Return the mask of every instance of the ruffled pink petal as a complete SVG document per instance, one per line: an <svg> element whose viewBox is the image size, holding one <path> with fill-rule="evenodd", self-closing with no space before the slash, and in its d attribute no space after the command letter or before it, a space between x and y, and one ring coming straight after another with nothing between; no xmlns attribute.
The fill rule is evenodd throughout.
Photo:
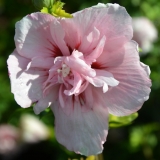
<svg viewBox="0 0 160 160"><path fill-rule="evenodd" d="M77 53L78 55L79 53L80 52L76 50L74 51L72 51L76 53L72 53L74 54L68 57L66 57L64 62L71 68L80 74L81 74L88 76L93 77L97 74L96 73L89 65L85 63L86 62L78 57L72 56Z"/></svg>
<svg viewBox="0 0 160 160"><path fill-rule="evenodd" d="M106 108L99 107L97 103L96 102L92 110L86 111L87 112L82 111L82 109L79 102L75 100L73 103L74 107L72 115L69 115L65 114L64 109L63 110L61 106L60 108L58 102L51 106L55 116L55 125L56 137L59 142L60 143L65 146L66 146L68 150L74 151L81 154L88 156L90 155L94 155L102 152L103 148L102 144L106 141L106 137L108 132L108 122L107 124L108 118L108 112Z"/></svg>
<svg viewBox="0 0 160 160"><path fill-rule="evenodd" d="M83 79L80 75L79 73L72 71L74 78L73 84L73 88L70 90L64 90L64 92L66 95L70 96L74 94L76 95L74 96L77 96L80 90L83 80Z"/></svg>
<svg viewBox="0 0 160 160"><path fill-rule="evenodd" d="M66 19L59 19L60 24L61 23L63 30L64 28L65 34L65 41L66 43L67 41L68 47L69 45L72 50L74 49L78 49L79 46L81 42L81 30L80 26L76 26L78 25L76 24L74 18L68 18Z"/></svg>
<svg viewBox="0 0 160 160"><path fill-rule="evenodd" d="M26 67L29 69L31 67L35 68L34 67L42 69L49 69L53 66L54 62L54 58L52 57L46 57L39 56L32 58L32 59L28 66Z"/></svg>
<svg viewBox="0 0 160 160"><path fill-rule="evenodd" d="M148 76L150 76L151 71L150 70L149 66L145 65L144 63L140 62L141 67L145 70Z"/></svg>
<svg viewBox="0 0 160 160"><path fill-rule="evenodd" d="M84 80L80 88L79 93L79 94L83 92L87 87L89 84L89 82Z"/></svg>
<svg viewBox="0 0 160 160"><path fill-rule="evenodd" d="M122 63L125 53L125 49L124 46L126 42L128 42L127 38L123 36L119 36L121 37L115 37L108 40L106 40L106 44L104 48L103 53L98 57L96 62L100 68L115 67L116 67Z"/></svg>
<svg viewBox="0 0 160 160"><path fill-rule="evenodd" d="M50 26L50 31L52 35L54 42L58 47L61 51L64 56L69 56L70 54L69 50L64 40L65 34L65 33L60 23L60 22L57 21L59 20L56 20L52 22Z"/></svg>
<svg viewBox="0 0 160 160"><path fill-rule="evenodd" d="M106 93L105 94L104 98L106 99L106 103L109 111L109 113L114 114L112 115L123 116L128 115L135 112L140 109L143 104L149 97L151 82L149 78L149 71L148 67L144 65L139 62L139 55L137 49L137 43L130 41L132 42L128 42L125 46L125 56L123 62L120 66L111 68L107 68L107 71L111 72L118 81L120 82L118 86L112 88Z"/></svg>
<svg viewBox="0 0 160 160"><path fill-rule="evenodd" d="M81 104L83 112L84 111L91 110L89 109L93 108L95 99L93 98L96 98L96 102L97 101L97 97L95 97L93 95L93 85L92 87L90 83L86 88L84 92L80 95L79 96L79 101Z"/></svg>
<svg viewBox="0 0 160 160"><path fill-rule="evenodd" d="M15 99L20 106L26 108L26 107L30 107L32 103L38 101L42 96L42 84L43 82L46 78L46 74L44 71L34 70L28 70L26 71L27 64L29 63L29 60L19 55L16 50L9 56L8 62L7 60L8 66L8 67L11 83L11 90L14 95Z"/></svg>
<svg viewBox="0 0 160 160"><path fill-rule="evenodd" d="M55 54L56 47L54 46L52 36L50 30L50 23L56 19L52 16L48 14L37 13L33 13L25 17L20 21L16 23L16 27L15 40L16 48L19 54L27 58L32 58L36 56L50 56Z"/></svg>
<svg viewBox="0 0 160 160"><path fill-rule="evenodd" d="M61 20L61 24L62 24L66 34L65 39L68 44L72 49L76 48L76 49L85 54L86 54L81 46L85 46L86 41L84 37L88 36L95 27L100 33L102 37L104 35L106 36L106 40L108 40L111 38L124 36L125 37L129 40L132 38L133 34L131 17L128 14L124 7L122 7L117 4L107 4L106 7L99 5L89 8L84 9L84 10L77 12L73 14L74 18L72 19L67 19ZM80 51L78 47L82 48L82 51L81 49ZM106 44L107 46L107 41Z"/></svg>
<svg viewBox="0 0 160 160"><path fill-rule="evenodd" d="M96 70L96 76L92 78L93 77L87 77L86 75L85 79L87 80L96 87L103 87L103 91L104 93L108 91L108 86L112 86L113 87L118 85L120 83L112 76L114 75L109 72L104 70Z"/></svg>
<svg viewBox="0 0 160 160"><path fill-rule="evenodd" d="M38 114L43 111L48 107L52 104L51 103L58 99L58 94L57 94L59 89L59 85L52 87L52 89L48 95L40 99L35 105L33 109L36 115L37 114Z"/></svg>
<svg viewBox="0 0 160 160"><path fill-rule="evenodd" d="M85 59L87 62L91 62L91 63L96 61L96 60L102 53L105 45L106 39L106 38L104 35L101 40L99 42L96 47L90 54L85 57Z"/></svg>
<svg viewBox="0 0 160 160"><path fill-rule="evenodd" d="M97 45L100 37L100 33L98 29L95 27L94 26L93 31L91 31L88 35L84 36L83 40L83 44L82 42L78 48L80 50L82 50L80 51L86 54L86 55L90 53L94 48L96 48Z"/></svg>
<svg viewBox="0 0 160 160"><path fill-rule="evenodd" d="M60 86L59 95L59 102L60 106L63 110L64 113L69 116L69 115L72 116L71 113L73 114L74 106L73 105L74 97L73 96L69 96L65 94L64 95L65 86L63 85Z"/></svg>
<svg viewBox="0 0 160 160"><path fill-rule="evenodd" d="M48 74L48 78L46 80L43 84L43 90L44 88L43 92L45 96L50 90L50 87L55 85L59 83L58 78L58 74L57 70L60 68L61 64L61 62L58 62L52 66L49 70Z"/></svg>

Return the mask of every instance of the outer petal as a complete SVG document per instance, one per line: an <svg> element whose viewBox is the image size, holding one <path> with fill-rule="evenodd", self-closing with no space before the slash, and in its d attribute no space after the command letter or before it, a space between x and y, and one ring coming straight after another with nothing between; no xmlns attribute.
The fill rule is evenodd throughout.
<svg viewBox="0 0 160 160"><path fill-rule="evenodd" d="M25 108L26 107L30 107L32 103L38 101L42 96L42 89L41 87L43 82L46 78L45 73L44 71L32 70L28 70L26 71L27 64L29 63L29 60L17 54L17 51L14 51L9 57L8 62L7 60L9 73L10 74L11 86L12 93L14 93L15 99L20 106Z"/></svg>
<svg viewBox="0 0 160 160"><path fill-rule="evenodd" d="M54 55L55 49L56 49L53 43L52 44L53 40L50 31L50 23L56 19L52 16L48 14L36 13L34 13L25 17L20 21L16 23L16 31L14 39L15 39L16 48L19 54L23 56L28 58L32 58L36 56L49 56Z"/></svg>
<svg viewBox="0 0 160 160"><path fill-rule="evenodd" d="M151 71L150 70L149 66L145 65L144 63L140 62L141 67L145 70L148 76L150 76Z"/></svg>
<svg viewBox="0 0 160 160"><path fill-rule="evenodd" d="M84 37L88 36L91 30L92 31L95 27L101 34L101 36L106 36L106 41L112 38L119 36L119 37L123 36L127 38L126 39L130 40L132 38L133 34L131 18L126 11L124 7L122 7L117 4L108 4L110 5L106 5L106 7L99 5L97 7L93 7L82 10L73 14L74 18L70 19L62 19L61 22L66 33L66 37L65 38L68 43L68 44L72 49L77 48L75 49L81 48L81 44L83 46L85 45L82 43L86 43L86 41L83 42ZM84 53L85 54L82 50L78 50Z"/></svg>
<svg viewBox="0 0 160 160"><path fill-rule="evenodd" d="M85 111L94 107L94 101L96 97L93 96L93 87L90 83L86 88L84 92L79 96L79 100L81 104L83 110Z"/></svg>
<svg viewBox="0 0 160 160"><path fill-rule="evenodd" d="M43 57L40 56L32 58L31 64L30 62L28 66L27 67L27 68L34 67L42 69L49 69L53 66L54 62L53 64L54 60L54 58L52 57L45 57L41 56Z"/></svg>
<svg viewBox="0 0 160 160"><path fill-rule="evenodd" d="M106 46L105 46L102 54L98 58L96 62L96 66L97 65L101 68L116 67L120 65L123 61L125 53L125 49L124 46L127 41L128 43L128 41L125 36L121 36L117 37L119 36L112 38L106 41Z"/></svg>
<svg viewBox="0 0 160 160"><path fill-rule="evenodd" d="M33 109L34 109L35 114L38 114L43 111L48 107L52 104L51 103L58 99L58 94L57 94L59 89L59 85L52 87L52 89L48 95L40 99L36 104Z"/></svg>
<svg viewBox="0 0 160 160"><path fill-rule="evenodd" d="M107 68L107 71L111 72L118 81L120 82L118 86L111 88L105 95L106 102L109 112L110 113L114 115L121 116L127 115L132 113L135 112L140 109L143 104L149 97L151 82L149 78L149 71L148 67L139 62L139 57L137 49L137 43L136 43L132 41L125 45L125 56L122 64L116 68Z"/></svg>
<svg viewBox="0 0 160 160"><path fill-rule="evenodd" d="M51 106L55 116L55 128L57 140L62 144L67 147L67 149L87 156L90 155L94 155L102 152L103 146L101 145L105 142L107 134L108 126L107 127L108 123L107 124L108 118L108 112L106 108L103 108L99 106L95 106L93 109L86 112L83 112L79 102L75 100L74 103L74 109L72 115L66 115L61 107L58 107L58 102Z"/></svg>

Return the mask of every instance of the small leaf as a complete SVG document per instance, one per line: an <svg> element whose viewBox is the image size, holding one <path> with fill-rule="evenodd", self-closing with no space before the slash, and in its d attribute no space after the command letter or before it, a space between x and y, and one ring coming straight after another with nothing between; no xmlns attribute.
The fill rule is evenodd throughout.
<svg viewBox="0 0 160 160"><path fill-rule="evenodd" d="M138 47L138 51L141 52L143 51L142 48Z"/></svg>
<svg viewBox="0 0 160 160"><path fill-rule="evenodd" d="M41 11L43 13L49 13L48 8L44 7L43 7Z"/></svg>
<svg viewBox="0 0 160 160"><path fill-rule="evenodd" d="M138 117L138 113L136 113L138 112L134 113L128 116L118 117L110 114L109 117L109 127L110 127L114 128L123 126L131 124L133 120L134 120Z"/></svg>
<svg viewBox="0 0 160 160"><path fill-rule="evenodd" d="M63 10L63 7L65 3L58 1L56 1L51 8L43 7L44 8L40 11L43 13L48 13L56 17L61 17L70 18L74 17L70 14L65 12L65 10Z"/></svg>
<svg viewBox="0 0 160 160"><path fill-rule="evenodd" d="M45 116L47 115L48 117L48 115L53 113L51 112L50 108L48 108L46 109L39 114L39 119L41 119Z"/></svg>

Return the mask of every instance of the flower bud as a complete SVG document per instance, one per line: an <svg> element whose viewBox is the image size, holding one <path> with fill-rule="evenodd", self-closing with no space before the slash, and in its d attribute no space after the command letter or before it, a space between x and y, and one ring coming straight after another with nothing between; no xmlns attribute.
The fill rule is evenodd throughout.
<svg viewBox="0 0 160 160"><path fill-rule="evenodd" d="M152 22L153 21L151 21L145 17L136 17L132 19L133 31L133 40L134 40L138 43L140 48L141 48L141 50L143 51L139 52L141 57L143 55L144 55L148 53L152 50L153 45L154 44L152 43L156 41L158 37L158 33L157 29ZM141 27L144 26L146 27Z"/></svg>
<svg viewBox="0 0 160 160"><path fill-rule="evenodd" d="M37 9L42 9L44 7L48 8L52 7L52 6L54 2L54 0L32 0L32 1L34 5Z"/></svg>

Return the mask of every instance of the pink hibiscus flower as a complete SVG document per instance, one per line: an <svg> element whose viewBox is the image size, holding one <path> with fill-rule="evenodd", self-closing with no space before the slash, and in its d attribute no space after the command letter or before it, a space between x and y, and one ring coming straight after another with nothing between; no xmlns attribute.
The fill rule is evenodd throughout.
<svg viewBox="0 0 160 160"><path fill-rule="evenodd" d="M108 131L108 113L119 116L124 116L135 112L140 109L142 105L149 97L151 82L149 78L150 71L148 66L140 63L137 48L137 43L131 40L133 32L131 18L128 14L125 9L117 4L97 4L99 5L79 11L73 14L73 18L69 19L65 18L56 18L48 14L34 13L25 17L16 24L15 40L16 48L13 53L9 56L8 65L10 75L12 92L14 93L15 99L20 106L24 108L29 107L35 102L34 110L37 115L49 106L54 113L55 119L55 129L57 140L69 150L85 155L89 155L101 153L103 149L103 143L105 142Z"/></svg>

